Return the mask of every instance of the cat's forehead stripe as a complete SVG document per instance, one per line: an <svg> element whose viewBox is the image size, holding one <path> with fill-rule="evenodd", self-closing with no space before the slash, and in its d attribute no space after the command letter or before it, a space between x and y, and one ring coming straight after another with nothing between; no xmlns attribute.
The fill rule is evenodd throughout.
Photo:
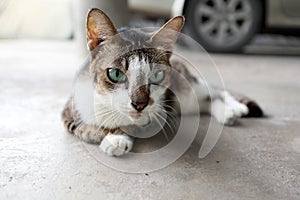
<svg viewBox="0 0 300 200"><path fill-rule="evenodd" d="M147 84L148 84L146 76L150 71L149 60L147 56L144 55L146 54L140 53L136 53L130 57L129 65L129 69L128 70L130 73L130 78L131 86L132 88L136 88L137 86L141 86Z"/></svg>
<svg viewBox="0 0 300 200"><path fill-rule="evenodd" d="M139 49L141 50L136 50L125 54L116 59L113 64L114 67L119 68L125 72L126 72L131 69L128 68L136 67L140 67L145 68L146 72L147 72L148 68L151 72L154 66L156 66L155 63L159 64L168 65L168 63L162 59L160 59L162 54L160 52L156 52L152 50L146 49Z"/></svg>
<svg viewBox="0 0 300 200"><path fill-rule="evenodd" d="M146 70L146 67L149 66L149 60L146 55L140 54L135 54L137 55L132 55L130 58L129 62L129 66L132 70L136 70L140 72L142 72L144 67L144 70Z"/></svg>

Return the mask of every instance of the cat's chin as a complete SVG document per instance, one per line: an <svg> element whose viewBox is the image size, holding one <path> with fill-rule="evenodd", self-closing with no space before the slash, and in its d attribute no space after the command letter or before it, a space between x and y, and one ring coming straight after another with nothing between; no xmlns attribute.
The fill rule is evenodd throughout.
<svg viewBox="0 0 300 200"><path fill-rule="evenodd" d="M137 113L130 113L130 120L135 124L133 125L141 126L145 126L149 124L150 122L150 118L147 114Z"/></svg>
<svg viewBox="0 0 300 200"><path fill-rule="evenodd" d="M144 127L148 126L151 122L151 120L149 116L145 116L143 121L142 119L139 123L140 124L136 124L139 126Z"/></svg>

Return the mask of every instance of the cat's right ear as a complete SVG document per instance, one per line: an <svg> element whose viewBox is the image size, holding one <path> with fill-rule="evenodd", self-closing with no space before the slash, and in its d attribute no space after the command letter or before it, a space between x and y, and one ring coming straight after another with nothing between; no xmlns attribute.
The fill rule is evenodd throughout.
<svg viewBox="0 0 300 200"><path fill-rule="evenodd" d="M104 12L99 9L95 8L92 8L88 13L86 25L86 31L87 45L90 51L91 51L97 46L101 43L105 41L107 38L115 35L118 33L117 30L110 19L109 18Z"/></svg>

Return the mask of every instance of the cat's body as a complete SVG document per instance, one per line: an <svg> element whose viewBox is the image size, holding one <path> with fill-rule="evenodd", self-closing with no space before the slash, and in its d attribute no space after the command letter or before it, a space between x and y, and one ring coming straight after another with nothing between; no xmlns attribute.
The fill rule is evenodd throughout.
<svg viewBox="0 0 300 200"><path fill-rule="evenodd" d="M91 53L91 57L80 70L75 79L73 92L62 114L63 121L68 131L86 142L100 144L100 148L109 155L119 156L129 152L133 145L133 137L125 133L121 127L134 126L144 126L163 117L160 113L177 112L183 114L193 114L198 111L198 104L201 111L212 115L221 123L232 125L238 117L245 116L250 113L258 116L263 114L256 103L246 98L242 99L237 99L227 92L207 86L204 81L190 73L188 67L179 60L172 58L171 54L172 48L183 25L184 17L175 17L154 34L133 30L127 30L117 31L107 16L101 11L93 8L89 13L87 23L87 41ZM178 98L182 101L178 108Z"/></svg>

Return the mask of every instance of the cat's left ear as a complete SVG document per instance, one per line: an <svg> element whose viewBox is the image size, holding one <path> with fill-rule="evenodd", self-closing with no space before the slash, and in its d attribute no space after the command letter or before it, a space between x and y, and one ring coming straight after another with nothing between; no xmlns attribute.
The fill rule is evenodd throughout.
<svg viewBox="0 0 300 200"><path fill-rule="evenodd" d="M91 51L97 46L103 42L109 37L110 37L115 35L119 33L109 18L104 12L99 9L95 8L94 8L89 11L87 18L86 27L86 29L87 45L90 51Z"/></svg>
<svg viewBox="0 0 300 200"><path fill-rule="evenodd" d="M175 43L184 24L185 18L182 16L178 16L171 19L161 27L158 31L154 33L150 40L151 43L155 46L161 47L170 52L172 52L173 48L173 47Z"/></svg>

